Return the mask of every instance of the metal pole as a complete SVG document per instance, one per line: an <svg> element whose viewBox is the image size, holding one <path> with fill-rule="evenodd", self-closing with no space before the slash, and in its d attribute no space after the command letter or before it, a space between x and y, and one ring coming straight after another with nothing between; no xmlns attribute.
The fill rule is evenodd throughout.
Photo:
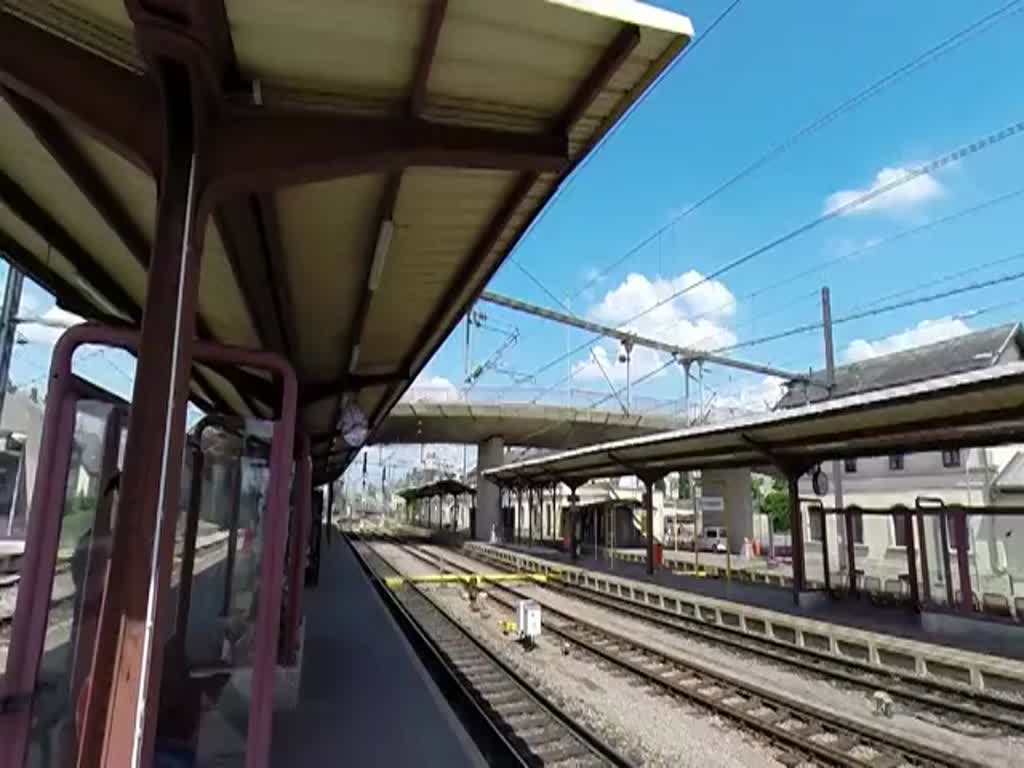
<svg viewBox="0 0 1024 768"><path fill-rule="evenodd" d="M569 500L570 504L569 515L569 526L568 524L569 533L570 559L574 561L577 559L577 541L576 536L577 498L576 493L578 485L571 484L567 483L570 491Z"/></svg>
<svg viewBox="0 0 1024 768"><path fill-rule="evenodd" d="M533 528L534 516L534 508L533 504L534 498L534 490L531 485L527 490L528 529L529 545L532 549L534 545L534 532Z"/></svg>
<svg viewBox="0 0 1024 768"><path fill-rule="evenodd" d="M20 303L23 281L23 274L8 261L8 270L2 308L0 306L0 414L2 414L3 406L8 386L9 369L15 341L16 321L15 317Z"/></svg>
<svg viewBox="0 0 1024 768"><path fill-rule="evenodd" d="M830 296L830 289L826 286L822 286L821 293L822 315L826 369L826 380L829 398L833 397L835 386L835 371ZM853 562L848 552L849 544L853 539L853 519L843 516L843 524L837 526L837 540L838 562L840 570L847 569L851 591L855 590L855 584ZM844 507L843 492L843 463L835 458L832 462L832 474L835 511L841 513ZM827 548L827 537L824 533L826 518L823 516L823 548ZM826 573L826 584L829 578Z"/></svg>
<svg viewBox="0 0 1024 768"><path fill-rule="evenodd" d="M26 443L22 443L20 451L13 489L7 527L7 536L11 538L13 530L13 523L16 515L18 503L21 497L20 491L23 479L23 470L25 462ZM25 509L25 531L27 532L27 523L29 506L26 502Z"/></svg>
<svg viewBox="0 0 1024 768"><path fill-rule="evenodd" d="M787 475L789 499L790 522L792 541L792 560L793 594L794 604L799 605L799 597L801 592L805 591L806 584L805 577L805 558L803 520L799 491L799 475L791 472Z"/></svg>
<svg viewBox="0 0 1024 768"><path fill-rule="evenodd" d="M567 405L571 407L572 403L572 381L573 367L571 349L571 336L572 326L566 324L566 350L568 375L567 380ZM570 303L571 299L568 295L566 298L566 308L571 311Z"/></svg>
<svg viewBox="0 0 1024 768"><path fill-rule="evenodd" d="M684 363L684 422L686 426L690 425L691 416L690 411L690 368L692 361L687 359Z"/></svg>
<svg viewBox="0 0 1024 768"><path fill-rule="evenodd" d="M471 341L471 326L472 310L466 314L466 327L464 357L464 379L467 383L467 400L468 398L468 384L470 373ZM463 469L462 480L465 484L467 480L468 466L468 443L463 443Z"/></svg>
<svg viewBox="0 0 1024 768"><path fill-rule="evenodd" d="M646 512L645 527L647 539L646 572L650 575L654 575L654 557L655 553L654 530L653 517L654 519L653 504L653 497L655 480L652 478L642 479L646 486L645 503Z"/></svg>
<svg viewBox="0 0 1024 768"><path fill-rule="evenodd" d="M704 360L698 361L699 373L699 399L698 422L703 424L704 418Z"/></svg>
<svg viewBox="0 0 1024 768"><path fill-rule="evenodd" d="M627 415L632 406L631 401L631 345L627 343L624 345L625 351L626 373L626 407Z"/></svg>

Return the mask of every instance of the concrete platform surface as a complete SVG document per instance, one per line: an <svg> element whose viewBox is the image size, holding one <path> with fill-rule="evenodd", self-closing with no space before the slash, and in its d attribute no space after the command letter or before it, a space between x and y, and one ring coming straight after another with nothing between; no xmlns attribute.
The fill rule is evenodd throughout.
<svg viewBox="0 0 1024 768"><path fill-rule="evenodd" d="M275 713L271 765L286 768L346 765L357 766L435 766L445 768L486 765L484 761L431 680L339 534L334 531L331 548L322 545L319 587L305 591L304 604L306 627L304 656L297 709Z"/></svg>
<svg viewBox="0 0 1024 768"><path fill-rule="evenodd" d="M703 620L873 666L934 675L977 688L1003 688L1024 693L1024 626L974 620L968 633L959 625L924 628L919 615L907 609L879 607L865 600L831 601L821 592L810 605L795 606L791 590L767 585L693 577L662 569L649 576L643 564L616 561L612 567L607 560L584 557L574 562L564 553L551 549L488 545L474 542L465 546L526 570L560 569L569 583L597 592L625 598Z"/></svg>

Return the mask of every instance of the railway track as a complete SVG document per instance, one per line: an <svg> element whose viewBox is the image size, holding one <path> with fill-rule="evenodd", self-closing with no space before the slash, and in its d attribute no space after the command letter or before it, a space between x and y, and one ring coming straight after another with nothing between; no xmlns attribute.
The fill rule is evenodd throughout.
<svg viewBox="0 0 1024 768"><path fill-rule="evenodd" d="M713 646L722 646L846 686L869 692L882 691L924 717L961 731L964 721L973 727L1017 734L1024 733L1024 701L951 684L935 679L924 680L916 676L881 672L876 668L852 659L843 659L766 637L756 637L741 631L673 613L651 606L643 606L629 600L611 595L599 594L573 585L550 582L546 587L560 594L633 617L662 629L684 634ZM507 571L507 565L498 561L459 553L462 557Z"/></svg>
<svg viewBox="0 0 1024 768"><path fill-rule="evenodd" d="M75 589L63 589L59 595L51 596L48 621L50 623L70 620L75 597ZM10 634L14 619L13 610L10 614L0 615L0 644L9 642ZM227 547L226 540L218 540L197 547L196 554L197 561L202 556L206 556L219 547ZM61 561L55 565L54 578L68 574L70 570L70 561ZM0 587L0 592L17 589L20 579ZM176 567L172 579L172 584L177 583L178 575L177 570L180 560L176 560Z"/></svg>
<svg viewBox="0 0 1024 768"><path fill-rule="evenodd" d="M579 725L534 689L456 622L424 592L410 584L391 591L382 585L384 576L401 573L368 544L349 533L348 539L365 569L376 578L382 592L392 597L445 666L462 695L472 704L469 721L477 721L474 736L489 764L555 768L626 767L632 764ZM490 732L480 734L480 720L485 721ZM454 702L452 695L446 695L449 702Z"/></svg>
<svg viewBox="0 0 1024 768"><path fill-rule="evenodd" d="M800 702L758 685L742 681L661 651L631 638L595 625L545 604L545 633L556 636L599 662L635 675L646 685L704 707L765 738L783 751L777 759L788 765L824 764L849 768L897 768L902 766L979 768L983 765L962 754L955 754L867 725L814 705ZM489 589L490 599L514 610L516 599L537 599L505 584L495 584ZM400 543L404 551L439 569L472 572L468 568L432 553L427 553ZM512 599L501 598L496 592L510 594Z"/></svg>

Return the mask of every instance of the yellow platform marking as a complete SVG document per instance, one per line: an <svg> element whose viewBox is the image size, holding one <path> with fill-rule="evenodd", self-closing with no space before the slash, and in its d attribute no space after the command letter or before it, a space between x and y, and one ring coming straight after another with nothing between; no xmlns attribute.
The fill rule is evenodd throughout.
<svg viewBox="0 0 1024 768"><path fill-rule="evenodd" d="M397 576L385 577L384 582L387 587L392 588L408 583L417 584L446 584L451 583L480 585L485 583L521 581L527 581L545 584L548 580L547 574L506 573L482 574L471 574L441 573L408 577Z"/></svg>

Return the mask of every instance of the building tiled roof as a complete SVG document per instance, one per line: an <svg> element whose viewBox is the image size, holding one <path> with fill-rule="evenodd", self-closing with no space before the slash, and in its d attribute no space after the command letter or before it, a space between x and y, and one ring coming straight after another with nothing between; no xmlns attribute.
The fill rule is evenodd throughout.
<svg viewBox="0 0 1024 768"><path fill-rule="evenodd" d="M1024 451L1017 453L1007 464L995 479L993 484L998 491L1006 491L1019 492L1024 491Z"/></svg>
<svg viewBox="0 0 1024 768"><path fill-rule="evenodd" d="M835 387L831 396L841 397L984 368L996 363L1009 343L1024 349L1019 323L1010 323L945 340L835 368ZM790 408L827 399L828 394L824 387L796 384L776 403L776 408ZM825 371L815 371L811 378L824 383Z"/></svg>

